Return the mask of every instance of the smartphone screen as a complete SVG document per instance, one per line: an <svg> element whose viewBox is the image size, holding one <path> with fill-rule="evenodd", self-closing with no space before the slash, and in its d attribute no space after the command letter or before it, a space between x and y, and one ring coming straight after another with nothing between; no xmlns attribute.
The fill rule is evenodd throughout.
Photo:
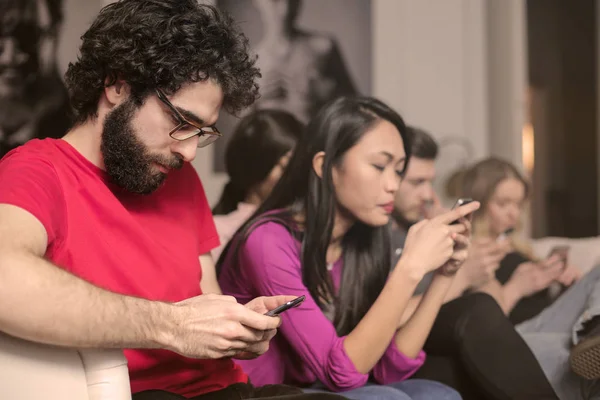
<svg viewBox="0 0 600 400"><path fill-rule="evenodd" d="M462 206L470 203L473 202L473 199L469 198L459 198L454 205L452 209L455 209ZM450 224L458 224L459 222L457 219L456 221L454 221Z"/></svg>
<svg viewBox="0 0 600 400"><path fill-rule="evenodd" d="M266 313L265 315L270 316L277 316L282 313L301 304L305 299L304 295L301 296L280 306Z"/></svg>

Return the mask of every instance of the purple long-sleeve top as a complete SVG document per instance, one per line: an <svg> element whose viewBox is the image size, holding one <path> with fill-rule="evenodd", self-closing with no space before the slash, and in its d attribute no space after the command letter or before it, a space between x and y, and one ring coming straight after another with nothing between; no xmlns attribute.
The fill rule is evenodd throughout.
<svg viewBox="0 0 600 400"><path fill-rule="evenodd" d="M338 336L331 321L318 306L303 283L300 258L300 244L285 227L276 222L267 222L253 229L237 253L242 268L235 270L230 265L233 254L229 253L222 267L219 282L224 293L234 296L242 304L258 296L287 295L306 296L306 300L298 307L281 314L282 322L278 335L271 341L270 349L257 359L239 361L253 384L260 385L284 383L300 386L307 386L319 380L332 391L344 391L363 386L370 376L358 371L346 353L343 344L345 337ZM400 353L393 339L382 357L370 373L380 385L405 380L418 370L424 361L426 355L422 351L415 359ZM339 288L343 263L338 260L330 271L334 287Z"/></svg>

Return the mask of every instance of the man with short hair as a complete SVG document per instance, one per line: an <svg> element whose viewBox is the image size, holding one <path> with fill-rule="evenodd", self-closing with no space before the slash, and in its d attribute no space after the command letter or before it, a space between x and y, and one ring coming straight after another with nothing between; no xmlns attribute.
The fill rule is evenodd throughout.
<svg viewBox="0 0 600 400"><path fill-rule="evenodd" d="M406 235L407 230L415 223L424 218L429 218L445 211L432 185L436 177L435 162L439 151L437 143L430 134L420 128L409 127L411 142L411 158L404 177L396 194L394 211L392 215L394 219L392 239L393 265L399 259ZM495 272L507 251L506 244L500 243L485 244L476 239L472 245L470 257L457 273L454 284L448 296L450 300L459 296L468 289L477 287L494 277ZM431 274L417 287L417 293L421 293L431 280Z"/></svg>
<svg viewBox="0 0 600 400"><path fill-rule="evenodd" d="M413 377L439 381L458 390L465 400L485 398L494 399L558 399L531 351L494 299L486 293L462 294L480 280L492 279L500 259L474 257L470 256L457 273L452 287L445 298L446 302L441 308L424 347L428 355L424 365ZM432 185L435 175L435 162L438 152L437 144L431 135L419 128L408 127L411 155L402 181L396 194L394 216L391 228L392 254L392 265L396 265L402 251L407 232L414 223L443 211ZM415 295L407 308L402 321L409 320L432 281L433 274L429 274L418 286ZM495 249L499 253L503 254L502 249Z"/></svg>
<svg viewBox="0 0 600 400"><path fill-rule="evenodd" d="M439 212L440 205L433 187L433 182L435 178L435 163L438 153L438 146L434 139L424 131L418 128L410 127L411 135L411 150L410 169L405 176L395 198L395 210L394 217L398 224L407 227L433 212Z"/></svg>
<svg viewBox="0 0 600 400"><path fill-rule="evenodd" d="M200 180L190 164L198 149L221 137L215 125L221 107L235 113L253 103L259 94L255 79L260 75L248 53L248 41L235 27L232 20L213 7L199 4L196 0L122 0L104 8L83 37L79 59L68 67L66 80L77 123L62 139L33 140L7 154L0 163L0 330L12 336L36 342L76 348L125 348L134 399L242 399L301 393L300 389L282 386L255 388L232 358L256 357L266 351L281 319L263 315L293 298L286 296L258 298L243 306L227 295L204 295L203 272L215 269L209 252L220 243ZM299 397L330 398L336 395L313 394Z"/></svg>

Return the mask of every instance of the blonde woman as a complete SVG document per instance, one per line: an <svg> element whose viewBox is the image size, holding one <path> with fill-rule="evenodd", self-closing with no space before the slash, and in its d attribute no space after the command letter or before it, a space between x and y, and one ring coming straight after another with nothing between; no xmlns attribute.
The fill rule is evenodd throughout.
<svg viewBox="0 0 600 400"><path fill-rule="evenodd" d="M519 234L522 213L528 199L529 185L517 168L508 162L495 158L489 158L479 162L465 172L461 178L462 197L469 197L481 202L481 209L473 216L474 239L472 257L485 253L485 248L494 247L501 250L499 267L496 271L496 278L482 284L479 290L486 292L493 296L514 323L519 323L535 316L552 303L553 297L548 288L556 281L564 287L568 287L582 275L576 267L565 265L565 258L557 253L539 261L533 255L529 243Z"/></svg>
<svg viewBox="0 0 600 400"><path fill-rule="evenodd" d="M518 233L521 215L528 196L528 184L516 167L505 161L493 157L477 163L461 176L462 191L461 196L471 197L481 203L481 208L474 214L473 227L474 238L470 257L477 257L477 246L484 246L486 242L505 241L507 252L496 272L496 277L481 286L478 290L491 294L515 323L517 330L532 350L560 398L573 400L583 398L600 398L599 383L600 369L590 356L600 353L600 267L595 268L581 279L581 272L574 267L565 264L560 255L551 256L543 260L534 260L526 241L521 240ZM553 300L548 289L552 282L559 282L569 289ZM584 381L572 371L585 378Z"/></svg>

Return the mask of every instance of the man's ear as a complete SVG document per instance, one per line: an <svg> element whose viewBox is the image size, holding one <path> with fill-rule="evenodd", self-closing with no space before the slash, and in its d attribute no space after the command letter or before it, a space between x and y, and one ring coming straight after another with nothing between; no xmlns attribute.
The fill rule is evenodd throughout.
<svg viewBox="0 0 600 400"><path fill-rule="evenodd" d="M129 98L130 92L130 87L124 80L118 79L110 86L105 86L104 90L105 96L112 109L112 107L117 106L122 103ZM108 77L105 81L105 85L109 85Z"/></svg>
<svg viewBox="0 0 600 400"><path fill-rule="evenodd" d="M312 161L312 165L313 169L317 175L318 177L322 179L323 175L323 166L324 162L325 152L321 151L317 153L313 157Z"/></svg>

